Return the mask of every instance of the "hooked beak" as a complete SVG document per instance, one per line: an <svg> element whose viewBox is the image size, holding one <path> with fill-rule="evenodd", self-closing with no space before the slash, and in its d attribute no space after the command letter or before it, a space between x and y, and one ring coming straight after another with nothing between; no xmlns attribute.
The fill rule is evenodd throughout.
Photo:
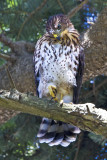
<svg viewBox="0 0 107 160"><path fill-rule="evenodd" d="M53 34L53 37L58 40L60 40L61 36L60 38L60 35L56 34Z"/></svg>

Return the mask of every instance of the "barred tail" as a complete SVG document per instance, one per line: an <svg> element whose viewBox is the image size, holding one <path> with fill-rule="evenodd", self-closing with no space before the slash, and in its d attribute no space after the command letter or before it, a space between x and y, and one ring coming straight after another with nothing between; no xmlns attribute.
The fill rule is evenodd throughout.
<svg viewBox="0 0 107 160"><path fill-rule="evenodd" d="M39 137L39 142L42 143L47 143L50 145L48 146L60 145L66 147L72 142L74 142L76 140L77 134L81 133L80 132L80 129L77 127L70 124L69 124L59 121L52 120L47 118L43 118L42 121L42 122L40 126L39 133L38 131L37 137Z"/></svg>

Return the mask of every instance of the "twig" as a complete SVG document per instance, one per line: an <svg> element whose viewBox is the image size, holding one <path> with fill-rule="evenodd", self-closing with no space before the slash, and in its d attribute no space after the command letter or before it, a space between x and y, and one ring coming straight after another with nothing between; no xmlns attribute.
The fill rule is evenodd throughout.
<svg viewBox="0 0 107 160"><path fill-rule="evenodd" d="M7 14L17 14L28 15L28 12L17 10L19 11L15 10L14 11L8 10L1 10L0 13Z"/></svg>
<svg viewBox="0 0 107 160"><path fill-rule="evenodd" d="M18 40L23 29L25 24L29 21L29 18L30 20L32 16L41 9L42 9L45 4L46 4L47 0L44 0L39 7L38 7L33 11L31 12L27 18L26 18L21 27L18 34L17 38Z"/></svg>
<svg viewBox="0 0 107 160"><path fill-rule="evenodd" d="M94 81L93 85L93 89L94 101L95 106L97 101L96 97L97 99L97 94L95 88L96 90L95 78L92 80Z"/></svg>
<svg viewBox="0 0 107 160"><path fill-rule="evenodd" d="M0 41L5 44L5 45L11 47L9 48L13 48L14 47L14 43L11 39L7 37L3 34L0 34Z"/></svg>
<svg viewBox="0 0 107 160"><path fill-rule="evenodd" d="M13 52L14 53L18 53L19 54L17 50L18 50L19 47L21 49L22 46L23 50L22 50L23 52L25 48L25 51L30 52L34 52L35 44L34 44L30 42L22 41L18 41L14 42L9 38L3 34L0 34L0 41L6 45L7 46L11 48ZM15 56L13 56L12 57L15 61Z"/></svg>
<svg viewBox="0 0 107 160"><path fill-rule="evenodd" d="M95 108L94 104L89 103L83 104L68 104L64 103L62 108L58 106L60 104L53 101L51 101L45 98L43 99L41 99L35 96L30 96L32 95L22 93L17 91L17 90L8 91L4 90L0 90L0 108L9 109L10 109L22 112L49 118L61 121L72 124L79 127L81 129L86 130L92 132L96 134L103 135L106 139L107 137L107 111L103 109L99 108ZM88 107L88 111L87 109Z"/></svg>
<svg viewBox="0 0 107 160"><path fill-rule="evenodd" d="M8 65L5 66L5 67L9 80L11 87L11 89L15 89L16 88L13 80L8 68Z"/></svg>
<svg viewBox="0 0 107 160"><path fill-rule="evenodd" d="M83 2L76 7L70 11L69 11L67 15L68 15L69 18L73 17L84 5L84 4L88 3L88 0L84 0Z"/></svg>
<svg viewBox="0 0 107 160"><path fill-rule="evenodd" d="M82 131L79 135L78 144L77 150L75 154L74 160L77 160L80 148L82 140L83 140L83 137L84 133Z"/></svg>
<svg viewBox="0 0 107 160"><path fill-rule="evenodd" d="M61 0L57 0L58 3L64 14L65 14L65 10L61 2L59 1Z"/></svg>
<svg viewBox="0 0 107 160"><path fill-rule="evenodd" d="M2 58L6 60L7 61L11 61L12 62L16 61L16 58L5 54L2 54L1 52L0 57L1 58Z"/></svg>
<svg viewBox="0 0 107 160"><path fill-rule="evenodd" d="M94 92L95 92L103 86L103 85L107 83L107 79L104 79L106 80L102 80L104 81L102 82L97 86L95 87ZM93 90L92 90L86 94L84 94L86 95L81 97L80 95L80 98L85 99L91 96L92 96L93 92Z"/></svg>
<svg viewBox="0 0 107 160"><path fill-rule="evenodd" d="M95 89L96 88L95 81L95 77L93 80L94 84L93 82L93 95L96 96L96 95L95 92L96 94Z"/></svg>

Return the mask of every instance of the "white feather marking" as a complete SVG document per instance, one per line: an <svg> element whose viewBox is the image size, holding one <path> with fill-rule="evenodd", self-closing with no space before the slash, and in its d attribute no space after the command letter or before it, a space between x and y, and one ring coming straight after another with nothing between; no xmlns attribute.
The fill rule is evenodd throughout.
<svg viewBox="0 0 107 160"><path fill-rule="evenodd" d="M72 142L76 141L76 137L66 137L66 141L71 143Z"/></svg>
<svg viewBox="0 0 107 160"><path fill-rule="evenodd" d="M61 146L66 147L71 143L63 140L60 144Z"/></svg>
<svg viewBox="0 0 107 160"><path fill-rule="evenodd" d="M77 127L75 125L75 131L74 129L73 133L78 134L82 131Z"/></svg>

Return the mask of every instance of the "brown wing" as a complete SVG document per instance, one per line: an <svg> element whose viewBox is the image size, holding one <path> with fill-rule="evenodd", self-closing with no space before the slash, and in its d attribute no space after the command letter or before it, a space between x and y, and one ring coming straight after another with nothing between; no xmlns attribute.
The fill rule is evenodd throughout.
<svg viewBox="0 0 107 160"><path fill-rule="evenodd" d="M82 83L82 79L84 70L84 53L83 49L80 50L79 59L79 65L78 70L76 76L76 80L77 86L74 86L73 93L73 102L74 104L78 103L78 100L81 87Z"/></svg>

